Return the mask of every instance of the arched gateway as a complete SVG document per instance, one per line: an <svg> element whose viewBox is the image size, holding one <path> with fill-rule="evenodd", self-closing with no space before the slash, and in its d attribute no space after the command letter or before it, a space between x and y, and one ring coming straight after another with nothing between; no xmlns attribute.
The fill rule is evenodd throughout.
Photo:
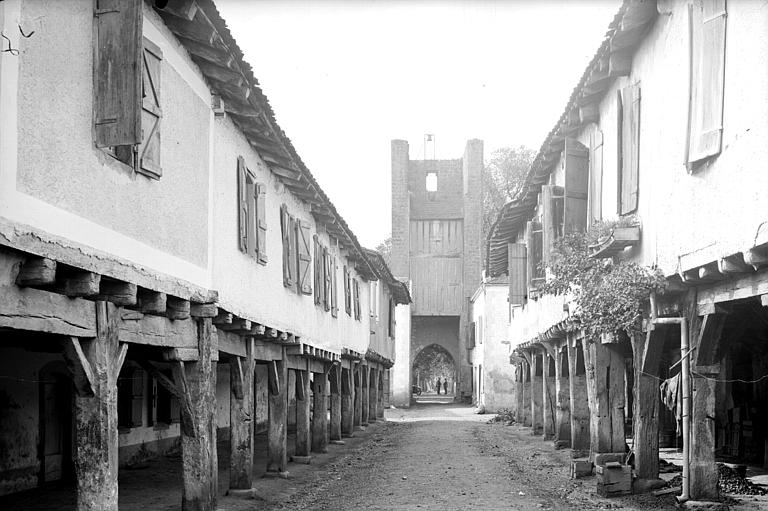
<svg viewBox="0 0 768 511"><path fill-rule="evenodd" d="M433 350L443 350L453 362L455 376L448 376L458 399L471 400L471 369L467 357L468 338L467 331L469 299L481 280L481 245L483 143L479 140L468 140L463 158L448 160L410 160L408 142L395 139L392 143L392 243L391 268L397 279L410 282L413 302L411 306L411 334L410 349L396 352L394 391L395 396L410 396L410 385L429 372L416 358ZM434 136L429 136L424 145L434 143ZM407 405L406 401L394 404Z"/></svg>

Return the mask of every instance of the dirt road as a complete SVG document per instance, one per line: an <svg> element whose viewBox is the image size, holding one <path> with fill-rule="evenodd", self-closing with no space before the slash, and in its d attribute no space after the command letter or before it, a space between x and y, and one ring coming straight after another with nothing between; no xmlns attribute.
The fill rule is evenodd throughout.
<svg viewBox="0 0 768 511"><path fill-rule="evenodd" d="M674 509L673 497L633 496L621 499L602 499L595 494L595 479L571 480L568 473L568 451L555 451L551 443L532 436L527 428L487 423L489 416L473 415L472 409L464 406L437 404L420 404L408 410L387 410L387 423L374 425L370 437L356 448L342 454L319 470L306 474L307 481L294 481L292 485L303 487L283 502L267 504L266 509L357 510L454 510L477 509L495 510L586 509Z"/></svg>

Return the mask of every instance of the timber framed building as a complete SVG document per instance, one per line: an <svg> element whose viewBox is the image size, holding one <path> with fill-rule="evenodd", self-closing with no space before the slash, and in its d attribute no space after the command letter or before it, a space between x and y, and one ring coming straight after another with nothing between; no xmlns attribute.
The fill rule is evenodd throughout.
<svg viewBox="0 0 768 511"><path fill-rule="evenodd" d="M383 415L394 356L395 310L411 302L407 287L393 278L382 258L362 247L283 133L249 66L211 0L75 0L66 2L0 1L0 26L13 51L0 53L0 375L0 496L71 476L77 480L77 509L117 510L119 466L138 453L161 453L180 446L183 469L183 509L214 510L218 493L217 433L230 435L229 488L251 489L256 434L267 432L269 472L286 475L290 451L294 462L309 462L311 454ZM295 430L295 445L288 446L288 429Z"/></svg>
<svg viewBox="0 0 768 511"><path fill-rule="evenodd" d="M768 12L761 2L628 0L622 5L597 52L574 89L564 111L543 144L518 195L504 207L488 239L487 270L490 276L508 273L510 281L512 363L516 366L517 418L538 433L600 464L613 459L625 460L625 446L630 443L638 479L658 479L659 444L673 446L678 433L687 456L683 498L706 500L717 498L717 458L766 465L768 390L767 310L768 298L768 226L765 204L768 121L768 32ZM601 338L586 337L574 322L574 310L567 297L539 296L553 241L567 233L585 230L597 221L636 216L633 227L617 229L592 250L594 258L625 258L660 269L668 280L668 292L645 305L644 333L632 338L606 331ZM659 383L679 376L685 396L689 379L691 407L690 431L677 432L675 416L661 404Z"/></svg>

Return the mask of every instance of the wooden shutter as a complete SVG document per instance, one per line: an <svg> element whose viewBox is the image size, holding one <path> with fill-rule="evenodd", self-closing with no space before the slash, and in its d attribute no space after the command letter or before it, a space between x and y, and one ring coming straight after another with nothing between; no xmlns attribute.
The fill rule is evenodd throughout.
<svg viewBox="0 0 768 511"><path fill-rule="evenodd" d="M543 240L541 223L535 221L528 221L526 229L527 263L526 271L528 278L528 283L529 287L534 288L544 280L544 271L542 267L542 246Z"/></svg>
<svg viewBox="0 0 768 511"><path fill-rule="evenodd" d="M313 239L314 265L314 301L315 305L320 305L322 302L322 286L323 276L322 253L321 246L317 235L314 235Z"/></svg>
<svg viewBox="0 0 768 511"><path fill-rule="evenodd" d="M296 235L293 231L292 219L288 213L286 205L283 204L280 209L281 227L283 250L283 270L284 286L291 288L294 284L295 261L291 250L295 243L292 239Z"/></svg>
<svg viewBox="0 0 768 511"><path fill-rule="evenodd" d="M619 137L619 214L623 215L632 213L637 210L638 202L639 169L639 139L640 117L640 88L635 85L630 85L619 91Z"/></svg>
<svg viewBox="0 0 768 511"><path fill-rule="evenodd" d="M94 14L95 20L93 77L94 87L94 137L96 147L111 147L125 145L134 145L141 142L141 84L142 24L142 0L96 0Z"/></svg>
<svg viewBox="0 0 768 511"><path fill-rule="evenodd" d="M354 308L354 316L356 320L360 320L361 318L360 296L359 289L359 284L357 279L352 279L353 298Z"/></svg>
<svg viewBox="0 0 768 511"><path fill-rule="evenodd" d="M526 252L526 246L521 243L508 243L508 265L509 287L509 303L512 305L524 305L527 295L527 290L526 267L527 263Z"/></svg>
<svg viewBox="0 0 768 511"><path fill-rule="evenodd" d="M338 294L337 277L338 269L336 263L336 258L334 255L331 259L331 312L333 317L338 317Z"/></svg>
<svg viewBox="0 0 768 511"><path fill-rule="evenodd" d="M567 234L585 231L587 226L587 203L589 184L589 170L588 149L577 141L566 138L564 153L565 158L564 177L563 234Z"/></svg>
<svg viewBox="0 0 768 511"><path fill-rule="evenodd" d="M602 195L603 153L603 133L598 128L592 135L590 139L590 156L589 160L590 170L589 208L590 214L590 224L602 221Z"/></svg>
<svg viewBox="0 0 768 511"><path fill-rule="evenodd" d="M143 94L141 120L142 139L138 150L139 160L138 170L153 177L158 178L162 175L160 156L161 119L162 115L160 104L160 77L162 57L162 50L148 40L144 38L142 84Z"/></svg>
<svg viewBox="0 0 768 511"><path fill-rule="evenodd" d="M395 335L395 307L396 307L394 299L391 297L389 297L388 306L388 336L393 339Z"/></svg>
<svg viewBox="0 0 768 511"><path fill-rule="evenodd" d="M266 249L267 223L266 222L266 185L259 183L255 184L256 214L256 223L257 227L256 232L256 248L258 260L261 263L266 264L268 260Z"/></svg>
<svg viewBox="0 0 768 511"><path fill-rule="evenodd" d="M541 190L542 218L541 226L543 247L542 256L542 260L545 264L549 262L550 252L554 245L555 240L563 235L563 204L564 192L563 187L552 185L544 185Z"/></svg>
<svg viewBox="0 0 768 511"><path fill-rule="evenodd" d="M298 278L299 283L298 288L299 293L308 295L312 295L311 272L311 250L310 241L312 238L309 225L297 219L296 222L297 244Z"/></svg>
<svg viewBox="0 0 768 511"><path fill-rule="evenodd" d="M323 257L323 304L326 311L331 310L331 289L332 281L331 258L329 253L327 247L323 247L322 251Z"/></svg>
<svg viewBox="0 0 768 511"><path fill-rule="evenodd" d="M144 371L140 369L134 369L131 374L132 383L131 386L131 427L139 427L143 425L144 391Z"/></svg>
<svg viewBox="0 0 768 511"><path fill-rule="evenodd" d="M243 157L239 156L237 160L238 192L238 224L239 230L238 243L240 252L247 253L248 249L248 188L246 180L246 167ZM281 215L282 217L282 208Z"/></svg>
<svg viewBox="0 0 768 511"><path fill-rule="evenodd" d="M690 127L687 163L691 164L717 154L721 152L724 92L726 35L726 0L695 0L690 12L690 65L691 71L689 123Z"/></svg>
<svg viewBox="0 0 768 511"><path fill-rule="evenodd" d="M346 265L344 265L343 268L344 293L345 303L345 310L348 315L352 316L352 305L350 283L350 274L348 269Z"/></svg>

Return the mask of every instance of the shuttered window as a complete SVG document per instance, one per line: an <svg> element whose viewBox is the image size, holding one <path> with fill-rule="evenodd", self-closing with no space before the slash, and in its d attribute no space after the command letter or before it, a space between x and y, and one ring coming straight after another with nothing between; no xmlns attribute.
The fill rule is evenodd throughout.
<svg viewBox="0 0 768 511"><path fill-rule="evenodd" d="M542 261L545 265L549 262L550 254L556 240L563 235L564 205L564 190L562 186L546 185L541 188L542 219L541 224L542 250Z"/></svg>
<svg viewBox="0 0 768 511"><path fill-rule="evenodd" d="M301 294L312 295L311 270L311 242L312 238L310 230L310 225L297 219L295 222L296 226L297 263L298 286L297 291Z"/></svg>
<svg viewBox="0 0 768 511"><path fill-rule="evenodd" d="M344 265L343 270L344 291L345 303L345 310L348 316L352 316L352 298L351 294L350 273L346 265Z"/></svg>
<svg viewBox="0 0 768 511"><path fill-rule="evenodd" d="M527 223L526 233L527 259L527 272L529 289L534 289L544 281L544 272L542 254L542 244L543 244L541 223L537 221L531 221Z"/></svg>
<svg viewBox="0 0 768 511"><path fill-rule="evenodd" d="M326 246L322 248L323 272L323 305L325 310L328 311L331 309L331 287L332 281L331 258Z"/></svg>
<svg viewBox="0 0 768 511"><path fill-rule="evenodd" d="M521 243L508 243L508 265L509 287L509 303L512 305L523 305L527 297L527 290L528 284L526 276L526 246Z"/></svg>
<svg viewBox="0 0 768 511"><path fill-rule="evenodd" d="M331 277L330 281L331 312L333 317L338 317L338 308L337 285L337 277L338 269L336 265L336 257L332 255L329 259Z"/></svg>
<svg viewBox="0 0 768 511"><path fill-rule="evenodd" d="M564 153L564 187L563 210L563 234L568 234L585 231L587 224L587 205L589 186L589 153L587 148L576 140L566 139Z"/></svg>
<svg viewBox="0 0 768 511"><path fill-rule="evenodd" d="M352 280L351 278L353 294L354 316L355 320L361 320L361 311L360 296L359 283L357 279L353 278Z"/></svg>
<svg viewBox="0 0 768 511"><path fill-rule="evenodd" d="M95 146L103 148L122 146L132 146L141 142L141 124L142 104L141 100L142 76L142 0L96 0L94 7L94 60L93 71L94 93L94 130Z"/></svg>
<svg viewBox="0 0 768 511"><path fill-rule="evenodd" d="M266 247L266 226L265 186L255 182L255 177L246 166L242 156L237 159L238 191L238 244L240 251L256 258L259 263L266 264L267 260Z"/></svg>
<svg viewBox="0 0 768 511"><path fill-rule="evenodd" d="M317 234L314 237L313 251L314 255L314 301L315 305L320 305L322 302L322 293L323 271L322 249Z"/></svg>
<svg viewBox="0 0 768 511"><path fill-rule="evenodd" d="M388 301L388 337L393 338L395 337L395 314L396 306L395 301L391 296Z"/></svg>
<svg viewBox="0 0 768 511"><path fill-rule="evenodd" d="M623 215L634 213L638 206L639 172L640 100L640 87L636 85L630 85L618 92L618 149L618 214Z"/></svg>
<svg viewBox="0 0 768 511"><path fill-rule="evenodd" d="M160 77L162 54L161 49L145 38L143 41L144 45L142 63L142 85L141 142L138 148L138 163L136 167L137 171L155 178L160 178L162 174L160 155L162 112L160 106Z"/></svg>
<svg viewBox="0 0 768 511"><path fill-rule="evenodd" d="M720 153L722 141L725 63L726 37L726 0L695 0L689 8L690 46L690 66L691 72L690 89L689 130L687 153L687 163L691 165Z"/></svg>
<svg viewBox="0 0 768 511"><path fill-rule="evenodd" d="M589 163L590 169L589 176L589 202L590 224L602 221L602 185L603 163L603 133L598 128L592 135L590 139L590 154Z"/></svg>
<svg viewBox="0 0 768 511"><path fill-rule="evenodd" d="M294 287L296 280L296 268L295 259L296 257L294 252L295 244L294 219L289 214L285 205L282 205L280 211L283 252L283 278L285 287Z"/></svg>

